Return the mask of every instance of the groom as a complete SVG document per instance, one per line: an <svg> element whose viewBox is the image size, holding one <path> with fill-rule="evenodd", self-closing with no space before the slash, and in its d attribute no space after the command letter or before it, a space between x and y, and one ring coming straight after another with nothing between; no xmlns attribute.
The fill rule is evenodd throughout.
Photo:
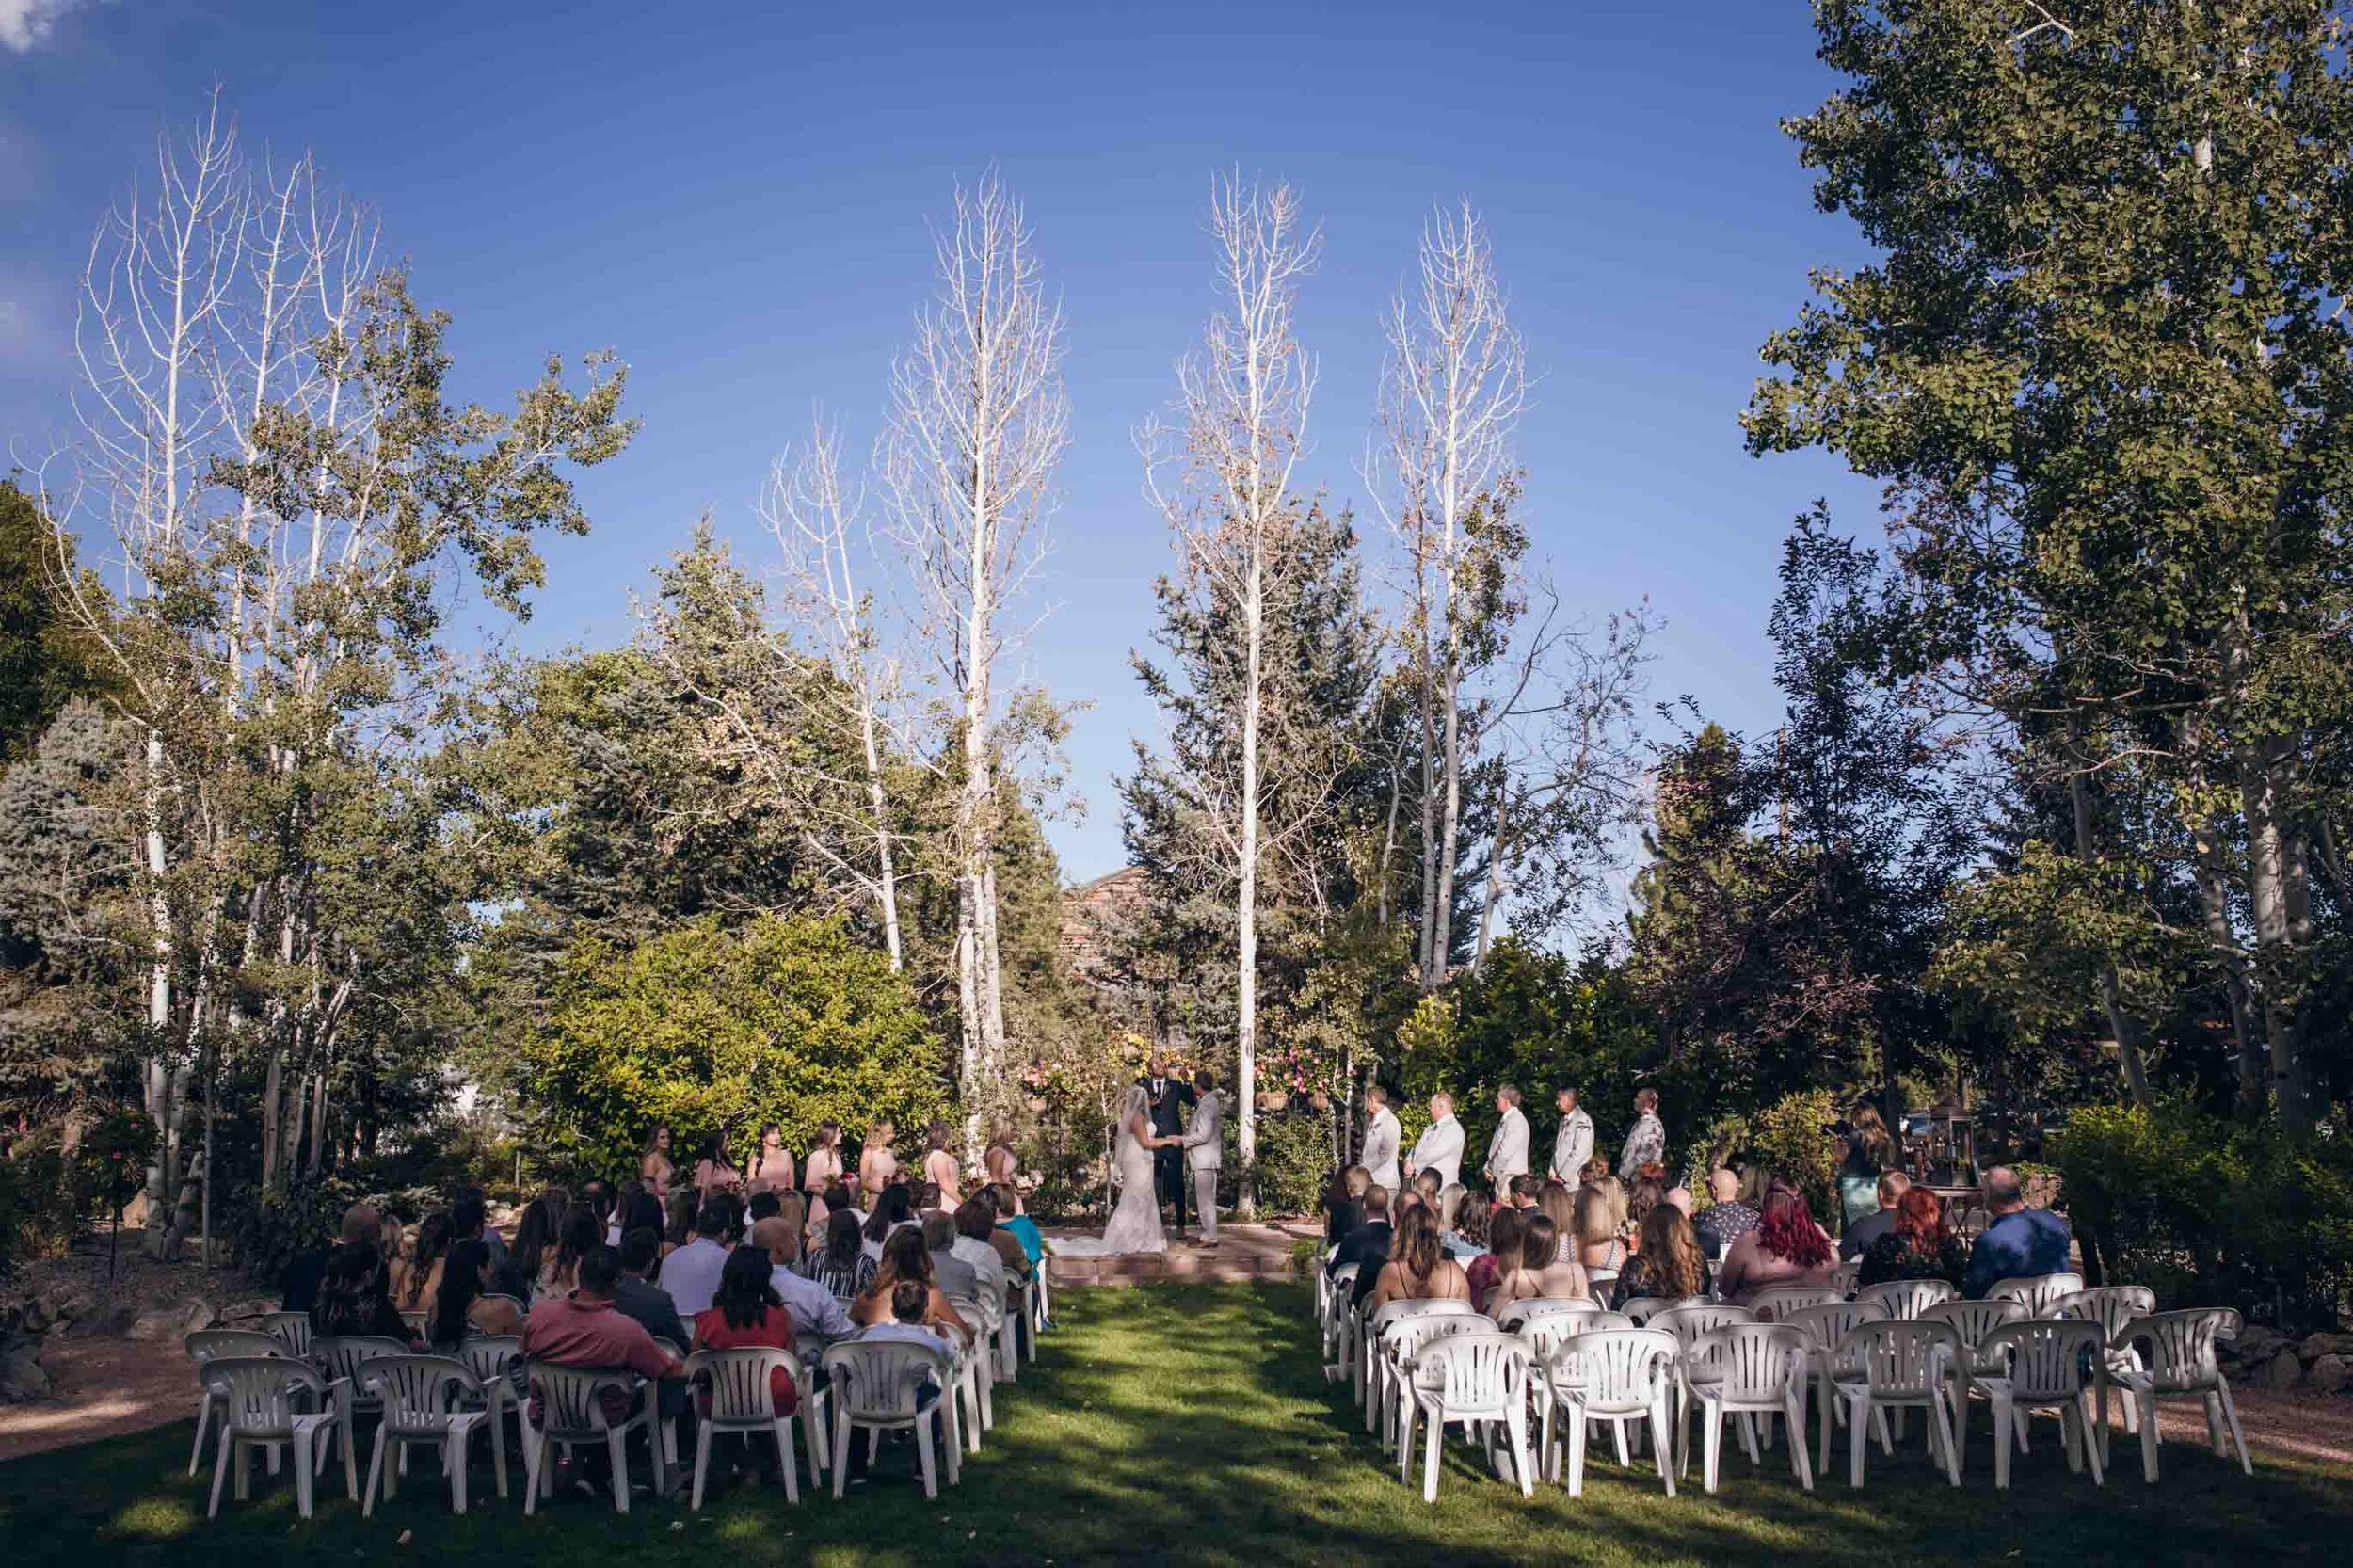
<svg viewBox="0 0 2353 1568"><path fill-rule="evenodd" d="M1182 1112L1196 1101L1193 1088L1167 1074L1165 1060L1156 1055L1149 1062L1144 1085L1151 1126L1156 1138L1177 1139L1183 1133ZM1173 1208L1173 1229L1182 1231L1184 1224L1186 1192L1186 1151L1176 1143L1154 1148L1156 1193L1160 1204Z"/></svg>
<svg viewBox="0 0 2353 1568"><path fill-rule="evenodd" d="M1202 1234L1200 1245L1205 1248L1218 1247L1217 1189L1222 1160L1222 1104L1213 1075L1204 1068L1194 1076L1194 1109L1181 1144L1193 1188L1195 1209Z"/></svg>

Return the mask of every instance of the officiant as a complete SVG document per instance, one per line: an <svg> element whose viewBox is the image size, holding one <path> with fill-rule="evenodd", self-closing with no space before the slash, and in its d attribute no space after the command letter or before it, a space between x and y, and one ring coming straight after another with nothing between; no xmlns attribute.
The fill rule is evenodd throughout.
<svg viewBox="0 0 2353 1568"><path fill-rule="evenodd" d="M1156 1056L1149 1060L1147 1076L1144 1080L1151 1127L1158 1137L1176 1137L1184 1131L1183 1113L1196 1102L1196 1093L1191 1085L1167 1072L1165 1059ZM1155 1185L1160 1202L1173 1209L1172 1228L1178 1230L1184 1228L1188 1180L1183 1148L1172 1145L1154 1149Z"/></svg>

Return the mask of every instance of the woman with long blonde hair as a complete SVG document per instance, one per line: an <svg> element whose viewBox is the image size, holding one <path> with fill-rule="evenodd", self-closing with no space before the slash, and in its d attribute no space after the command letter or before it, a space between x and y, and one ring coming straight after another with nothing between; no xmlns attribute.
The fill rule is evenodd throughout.
<svg viewBox="0 0 2353 1568"><path fill-rule="evenodd" d="M888 1118L878 1118L870 1125L858 1162L858 1187L862 1201L871 1207L882 1192L898 1176L899 1168L892 1146L896 1128Z"/></svg>
<svg viewBox="0 0 2353 1568"><path fill-rule="evenodd" d="M1576 1198L1569 1189L1558 1182L1547 1181L1540 1191L1536 1207L1554 1225L1561 1255L1559 1261L1581 1263L1577 1242Z"/></svg>

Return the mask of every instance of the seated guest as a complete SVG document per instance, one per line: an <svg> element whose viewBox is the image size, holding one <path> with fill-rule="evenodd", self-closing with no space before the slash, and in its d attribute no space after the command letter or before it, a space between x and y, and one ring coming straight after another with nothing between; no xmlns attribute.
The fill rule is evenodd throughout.
<svg viewBox="0 0 2353 1568"><path fill-rule="evenodd" d="M1327 1279L1351 1263L1358 1265L1353 1300L1359 1306L1370 1295L1381 1266L1386 1262L1391 1242L1390 1196L1386 1189L1375 1185L1368 1188L1363 1200L1367 1220L1343 1237L1326 1269Z"/></svg>
<svg viewBox="0 0 2353 1568"><path fill-rule="evenodd" d="M1514 1301L1537 1298L1583 1298L1589 1294L1589 1284L1583 1269L1576 1262L1561 1259L1559 1238L1551 1220L1539 1209L1529 1211L1523 1223L1516 1263L1505 1271L1488 1300L1489 1308L1496 1311Z"/></svg>
<svg viewBox="0 0 2353 1568"><path fill-rule="evenodd" d="M1999 1279L2042 1276L2070 1271L2072 1233L2066 1220L2046 1209L2026 1208L2019 1176L2010 1167L1996 1167L1987 1173L1980 1187L1984 1206L1993 1219L1976 1241L1965 1271L1961 1293L1969 1299L1982 1299Z"/></svg>
<svg viewBox="0 0 2353 1568"><path fill-rule="evenodd" d="M980 1292L979 1275L972 1266L952 1252L957 1228L952 1215L935 1210L923 1216L920 1227L926 1252L930 1255L933 1278L946 1295L959 1299L977 1300Z"/></svg>
<svg viewBox="0 0 2353 1568"><path fill-rule="evenodd" d="M696 1218L696 1239L663 1260L660 1280L682 1318L693 1320L712 1305L729 1249L726 1238L732 1224L732 1205L725 1193L715 1193L702 1203Z"/></svg>
<svg viewBox="0 0 2353 1568"><path fill-rule="evenodd" d="M949 1248L953 1256L973 1271L977 1280L977 1299L983 1307L985 1332L995 1333L1002 1320L1008 1277L1006 1261L991 1240L997 1218L994 1204L984 1188L959 1205L952 1219L955 1233Z"/></svg>
<svg viewBox="0 0 2353 1568"><path fill-rule="evenodd" d="M991 1227L984 1238L1003 1264L1008 1281L1024 1281L1030 1276L1032 1265L1029 1252L1010 1224L1016 1219L1034 1234L1036 1227L1028 1217L1017 1212L1018 1200L1009 1186L990 1182L975 1195L988 1206Z"/></svg>
<svg viewBox="0 0 2353 1568"><path fill-rule="evenodd" d="M1859 1287L1892 1281L1940 1278L1960 1288L1970 1260L1967 1249L1946 1225L1944 1201L1927 1188L1911 1188L1904 1192L1894 1213L1894 1223L1864 1253L1857 1279Z"/></svg>
<svg viewBox="0 0 2353 1568"><path fill-rule="evenodd" d="M911 1192L904 1182L893 1181L884 1187L876 1196L862 1230L863 1244L868 1256L879 1264L888 1236L901 1225L911 1224Z"/></svg>
<svg viewBox="0 0 2353 1568"><path fill-rule="evenodd" d="M862 1330L857 1337L861 1340L896 1341L918 1344L952 1359L954 1352L946 1336L932 1326L927 1317L930 1290L914 1280L901 1280L888 1297L887 1315ZM941 1395L938 1384L927 1376L917 1390L917 1409L929 1409Z"/></svg>
<svg viewBox="0 0 2353 1568"><path fill-rule="evenodd" d="M752 1193L746 1203L745 1212L747 1221L755 1227L761 1221L775 1216L782 1210L779 1195L776 1191L762 1189Z"/></svg>
<svg viewBox="0 0 2353 1568"><path fill-rule="evenodd" d="M642 1225L628 1232L617 1254L620 1272L612 1293L616 1309L644 1326L650 1335L680 1346L690 1346L693 1340L670 1293L651 1279L661 1256L662 1240L659 1230Z"/></svg>
<svg viewBox="0 0 2353 1568"><path fill-rule="evenodd" d="M481 1189L472 1186L459 1189L453 1196L451 1210L453 1242L471 1240L482 1242L492 1256L494 1290L521 1302L525 1297L524 1282L514 1267L504 1239L487 1224L487 1202Z"/></svg>
<svg viewBox="0 0 2353 1568"><path fill-rule="evenodd" d="M1020 1247L1032 1273L1042 1263L1044 1253L1043 1236L1032 1218L1027 1215L1016 1190L1011 1184L992 1184L990 1194L997 1207L999 1227L1013 1237Z"/></svg>
<svg viewBox="0 0 2353 1568"><path fill-rule="evenodd" d="M1538 1193L1536 1208L1551 1221L1560 1249L1561 1261L1576 1262L1580 1260L1575 1227L1576 1200L1573 1192L1561 1183L1547 1180L1543 1183Z"/></svg>
<svg viewBox="0 0 2353 1568"><path fill-rule="evenodd" d="M1411 1189L1421 1204L1435 1210L1441 1200L1445 1184L1441 1174L1433 1169L1423 1169L1411 1179Z"/></svg>
<svg viewBox="0 0 2353 1568"><path fill-rule="evenodd" d="M746 1249L762 1253L771 1266L770 1283L792 1320L796 1343L805 1347L821 1347L851 1336L855 1327L839 1301L825 1286L796 1272L797 1234L789 1217L778 1214L755 1223Z"/></svg>
<svg viewBox="0 0 2353 1568"><path fill-rule="evenodd" d="M609 1184L599 1178L591 1178L583 1184L579 1204L592 1212L598 1223L600 1234L611 1224L615 1217L616 1202L614 1191Z"/></svg>
<svg viewBox="0 0 2353 1568"><path fill-rule="evenodd" d="M831 1213L824 1245L810 1256L801 1269L803 1275L824 1288L837 1303L846 1305L867 1291L878 1264L863 1251L860 1223L855 1212L844 1208Z"/></svg>
<svg viewBox="0 0 2353 1568"><path fill-rule="evenodd" d="M692 1244L700 1206L699 1195L691 1185L682 1184L671 1192L667 1200L667 1214L665 1224L665 1242L675 1250Z"/></svg>
<svg viewBox="0 0 2353 1568"><path fill-rule="evenodd" d="M1380 1272L1369 1302L1373 1311L1394 1300L1469 1300L1469 1283L1461 1265L1443 1255L1436 1213L1433 1208L1423 1204L1407 1211L1397 1223L1389 1256Z"/></svg>
<svg viewBox="0 0 2353 1568"><path fill-rule="evenodd" d="M1708 1288L1708 1271L1694 1236L1691 1224L1679 1208L1669 1202L1658 1202L1644 1218L1639 1249L1622 1271L1610 1299L1612 1305L1622 1308L1626 1302L1641 1296L1675 1300L1705 1295Z"/></svg>
<svg viewBox="0 0 2353 1568"><path fill-rule="evenodd" d="M439 1210L426 1215L418 1227L413 1251L391 1265L388 1292L397 1308L404 1312L426 1310L439 1290L445 1259L454 1240L449 1212Z"/></svg>
<svg viewBox="0 0 2353 1568"><path fill-rule="evenodd" d="M1910 1177L1899 1170L1891 1169L1880 1174L1876 1186L1877 1206L1874 1210L1847 1225L1840 1239L1839 1253L1843 1259L1851 1260L1861 1257L1876 1242L1892 1232L1896 1225L1897 1207L1911 1185Z"/></svg>
<svg viewBox="0 0 2353 1568"><path fill-rule="evenodd" d="M374 1336L391 1338L408 1346L415 1342L405 1321L385 1294L382 1259L376 1244L356 1240L338 1246L330 1256L310 1318L314 1337Z"/></svg>
<svg viewBox="0 0 2353 1568"><path fill-rule="evenodd" d="M1516 1266L1521 1234L1524 1223L1519 1211L1507 1208L1488 1210L1484 1223L1486 1231L1486 1250L1471 1259L1466 1271L1474 1308L1485 1314L1493 1293L1507 1268ZM1485 1208L1484 1204L1473 1204L1473 1208Z"/></svg>
<svg viewBox="0 0 2353 1568"><path fill-rule="evenodd" d="M1458 1184L1448 1187L1441 1195L1440 1213L1445 1228L1440 1243L1449 1256L1465 1264L1486 1253L1491 1217L1489 1207Z"/></svg>
<svg viewBox="0 0 2353 1568"><path fill-rule="evenodd" d="M943 1189L936 1183L926 1181L913 1186L913 1194L910 1201L912 1212L910 1217L920 1222L923 1218L942 1211Z"/></svg>
<svg viewBox="0 0 2353 1568"><path fill-rule="evenodd" d="M696 1344L698 1351L749 1348L795 1349L792 1319L771 1279L772 1267L767 1255L755 1245L745 1245L728 1255L712 1305L696 1318ZM779 1367L769 1373L774 1414L780 1418L795 1413L798 1401L797 1378L788 1369ZM698 1410L707 1417L711 1409L710 1394L706 1391L698 1393Z"/></svg>
<svg viewBox="0 0 2353 1568"><path fill-rule="evenodd" d="M1736 1238L1754 1228L1760 1217L1756 1208L1740 1200L1740 1176L1729 1168L1719 1167L1707 1177L1712 1205L1699 1215L1695 1224L1697 1237L1705 1250L1720 1257Z"/></svg>
<svg viewBox="0 0 2353 1568"><path fill-rule="evenodd" d="M1630 1237L1629 1251L1639 1252L1639 1240L1643 1223L1654 1207L1664 1201L1667 1188L1663 1178L1656 1174L1639 1173L1625 1187L1626 1202L1625 1224Z"/></svg>
<svg viewBox="0 0 2353 1568"><path fill-rule="evenodd" d="M612 1212L607 1217L606 1244L618 1248L628 1230L634 1227L631 1223L631 1216L636 1212L636 1200L647 1192L643 1181L633 1179L622 1185ZM657 1232L662 1227L656 1224Z"/></svg>
<svg viewBox="0 0 2353 1568"><path fill-rule="evenodd" d="M920 1284L929 1294L921 1320L928 1327L952 1330L962 1335L974 1332L948 1300L932 1276L931 1256L920 1228L895 1230L886 1243L883 1260L868 1290L852 1304L851 1315L856 1321L868 1325L887 1322L894 1317L893 1291L904 1283Z"/></svg>
<svg viewBox="0 0 2353 1568"><path fill-rule="evenodd" d="M331 1256L343 1245L364 1244L374 1250L380 1245L381 1220L375 1208L364 1204L356 1204L344 1210L337 1240L322 1243L298 1256L288 1270L282 1304L285 1310L310 1312L316 1304Z"/></svg>
<svg viewBox="0 0 2353 1568"><path fill-rule="evenodd" d="M1693 1196L1689 1188L1678 1185L1669 1189L1665 1195L1665 1201L1676 1207L1688 1220L1693 1216L1695 1208Z"/></svg>
<svg viewBox="0 0 2353 1568"><path fill-rule="evenodd" d="M452 1354L472 1335L508 1336L520 1333L524 1318L512 1299L488 1292L497 1273L487 1248L477 1240L456 1242L444 1261L440 1286L432 1300L426 1336L428 1348L437 1353Z"/></svg>
<svg viewBox="0 0 2353 1568"><path fill-rule="evenodd" d="M585 1203L575 1204L566 1210L558 1244L544 1260L535 1293L565 1294L576 1286L578 1262L586 1253L602 1244L603 1224L600 1216Z"/></svg>
<svg viewBox="0 0 2353 1568"><path fill-rule="evenodd" d="M1369 1171L1361 1164L1343 1168L1337 1172L1325 1193L1326 1222L1326 1246L1337 1245L1347 1234L1365 1223L1364 1197L1371 1184Z"/></svg>
<svg viewBox="0 0 2353 1568"><path fill-rule="evenodd" d="M1530 1173L1524 1173L1513 1177L1508 1188L1509 1202L1513 1208L1525 1211L1540 1208L1543 1186L1543 1179Z"/></svg>
<svg viewBox="0 0 2353 1568"><path fill-rule="evenodd" d="M1733 1241L1719 1271L1718 1288L1721 1299L1732 1304L1748 1305L1759 1290L1769 1287L1818 1287L1830 1284L1836 1256L1827 1235L1812 1217L1801 1192L1793 1184L1776 1179L1767 1192L1758 1225Z"/></svg>
<svg viewBox="0 0 2353 1568"><path fill-rule="evenodd" d="M616 1310L613 1293L620 1275L619 1258L613 1249L600 1246L582 1260L577 1287L568 1295L552 1296L535 1304L522 1328L522 1351L529 1361L562 1367L603 1370L630 1370L648 1379L675 1379L682 1375L682 1362L657 1342L639 1322ZM618 1387L606 1389L600 1397L608 1420L616 1421L626 1416L630 1396ZM536 1385L532 1386L530 1418L536 1423L544 1419Z"/></svg>
<svg viewBox="0 0 2353 1568"><path fill-rule="evenodd" d="M545 1284L547 1270L559 1244L557 1208L545 1192L526 1204L517 1223L510 1256L527 1298L533 1300Z"/></svg>
<svg viewBox="0 0 2353 1568"><path fill-rule="evenodd" d="M619 1216L619 1229L624 1241L632 1231L648 1229L654 1232L661 1256L665 1256L670 1247L665 1236L667 1222L661 1201L649 1191L642 1190L626 1196Z"/></svg>
<svg viewBox="0 0 2353 1568"><path fill-rule="evenodd" d="M803 1193L795 1189L785 1189L776 1193L777 1203L776 1217L783 1219L789 1226L792 1240L792 1261L796 1262L808 1244L807 1201Z"/></svg>
<svg viewBox="0 0 2353 1568"><path fill-rule="evenodd" d="M1621 1271L1629 1256L1620 1232L1620 1224L1610 1193L1600 1182L1579 1187L1574 1201L1576 1259L1585 1270Z"/></svg>

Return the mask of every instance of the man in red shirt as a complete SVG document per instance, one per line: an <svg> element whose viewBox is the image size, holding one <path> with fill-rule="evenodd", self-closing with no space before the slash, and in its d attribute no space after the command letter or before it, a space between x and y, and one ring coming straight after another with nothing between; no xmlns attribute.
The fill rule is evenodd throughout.
<svg viewBox="0 0 2353 1568"><path fill-rule="evenodd" d="M682 1377L681 1360L659 1344L641 1324L616 1309L612 1292L620 1275L618 1254L609 1246L600 1246L585 1254L579 1266L577 1288L569 1294L546 1298L533 1306L521 1332L522 1352L528 1362L596 1370L632 1371L651 1381ZM607 1420L617 1422L628 1415L631 1398L616 1387L601 1394ZM544 1418L536 1380L531 1389L530 1417L536 1423Z"/></svg>

